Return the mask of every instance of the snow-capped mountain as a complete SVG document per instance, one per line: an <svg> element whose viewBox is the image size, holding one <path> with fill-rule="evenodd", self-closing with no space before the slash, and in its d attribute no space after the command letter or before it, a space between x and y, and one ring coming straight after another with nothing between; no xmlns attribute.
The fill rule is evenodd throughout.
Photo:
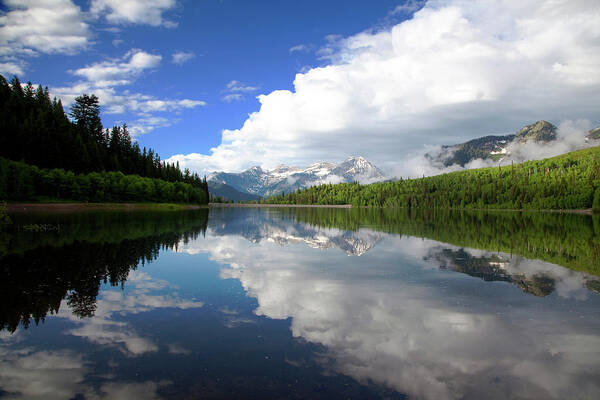
<svg viewBox="0 0 600 400"><path fill-rule="evenodd" d="M288 193L295 190L326 183L336 183L357 181L363 183L369 183L385 179L383 173L374 165L362 157L353 155L339 164L324 162L316 163L304 168L280 165L271 170L264 170L258 165L240 173L215 172L208 177L209 181L225 184L231 186L240 191L262 196L267 196L284 192Z"/></svg>

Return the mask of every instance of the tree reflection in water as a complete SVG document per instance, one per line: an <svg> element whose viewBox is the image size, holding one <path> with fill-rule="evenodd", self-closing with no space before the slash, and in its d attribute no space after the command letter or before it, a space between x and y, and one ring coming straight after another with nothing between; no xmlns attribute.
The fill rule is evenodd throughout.
<svg viewBox="0 0 600 400"><path fill-rule="evenodd" d="M130 271L157 258L160 250L164 248L174 248L180 243L195 239L207 231L208 209L181 212L125 213L96 212L92 213L15 216L13 230L8 232L4 245L0 250L0 273L3 277L0 283L0 328L13 332L21 325L26 329L33 320L37 324L45 320L46 315L58 313L61 302L65 298L73 314L81 318L93 316L96 309L96 300L102 283L109 283L113 286L123 285ZM32 221L57 227L49 232L30 232L22 228Z"/></svg>

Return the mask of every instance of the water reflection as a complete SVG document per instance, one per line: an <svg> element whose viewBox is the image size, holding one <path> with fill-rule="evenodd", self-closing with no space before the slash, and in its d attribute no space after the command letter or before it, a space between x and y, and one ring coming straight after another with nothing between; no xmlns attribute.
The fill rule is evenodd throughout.
<svg viewBox="0 0 600 400"><path fill-rule="evenodd" d="M547 296L558 288L561 295L568 296L582 287L599 293L600 284L600 225L597 218L582 215L526 213L439 212L411 213L405 210L358 209L350 210L308 208L302 209L260 210L218 209L211 212L211 234L222 236L239 235L254 243L271 241L281 245L303 243L315 248L339 248L349 255L359 256L374 248L384 237L383 232L445 241L427 249L420 255L431 265L481 278L486 281L501 281L513 283L527 293L537 296ZM534 255L551 262L532 261L521 256ZM576 273L571 270L579 270L585 273ZM559 261L563 267L553 264Z"/></svg>
<svg viewBox="0 0 600 400"><path fill-rule="evenodd" d="M290 218L281 218L281 210L273 211L260 209L216 209L211 210L210 228L213 234L221 236L239 235L254 243L259 243L266 240L282 245L303 243L313 248L325 249L336 248L343 250L348 256L359 256L372 249L382 239L383 234L375 231L367 230L348 230L334 227L330 228L299 222L290 223Z"/></svg>
<svg viewBox="0 0 600 400"><path fill-rule="evenodd" d="M124 216L82 217L84 228L76 221L54 221L61 231L38 234L37 246L17 229L3 250L2 268L10 280L1 287L3 329L0 333L0 394L9 398L68 398L91 399L118 398L396 398L411 397L431 399L596 398L600 395L600 300L598 221L588 216L571 215L458 213L412 214L403 211L294 209L216 209L207 214L176 214L140 217ZM25 330L29 320L47 322Z"/></svg>
<svg viewBox="0 0 600 400"><path fill-rule="evenodd" d="M127 400L131 399L150 400L159 399L157 392L160 387L170 382L106 382L96 388L86 382L86 376L93 372L93 368L83 355L71 350L37 351L31 348L22 349L17 352L9 350L7 346L0 344L0 395L8 399L16 398L35 399L103 399Z"/></svg>
<svg viewBox="0 0 600 400"><path fill-rule="evenodd" d="M591 305L566 303L559 298L588 299L587 283L596 281L593 275L574 271L546 262L526 259L507 253L467 249L430 240L392 235L377 239L377 248L359 259L346 259L341 266L334 254L315 253L291 246L281 249L269 245L270 234L274 232L276 237L305 235L303 242L312 243L316 237L349 234L365 238L376 234L371 230L359 229L351 233L319 228L319 220L312 219L307 227L302 224L303 215L292 215L295 224L285 223L276 213L254 209L246 218L260 220L260 228L254 231L251 244L246 240L248 229L238 230L236 224L227 224L228 217L211 219L209 240L182 247L181 251L209 252L214 259L228 266L221 273L221 277L239 279L248 294L259 301L255 314L276 319L291 319L292 334L327 348L321 362L333 371L349 375L362 382L375 381L414 396L428 398L593 398L600 393L598 298ZM465 281L448 274L423 274L423 270L432 268L461 272L484 280L508 282L525 292L537 296L547 296L556 289L559 296L541 303L525 298L503 286L485 286L473 281ZM439 236L447 235L442 225L431 229ZM558 251L547 246L543 253L557 255ZM401 233L405 225L386 226ZM323 214L340 212L318 210ZM273 228L282 224L287 229Z"/></svg>
<svg viewBox="0 0 600 400"><path fill-rule="evenodd" d="M136 314L164 308L185 310L185 309L202 307L203 303L198 301L181 299L171 294L151 294L166 288L177 288L163 280L154 279L146 273L138 271L130 271L126 281L130 289L125 293L121 291L104 291L97 301L93 318L82 318L73 309L69 310L64 303L57 317L68 319L77 326L65 333L75 336L84 338L89 341L96 344L115 347L125 354L131 356L137 356L158 350L158 345L152 340L137 332L130 323L115 320L115 316ZM184 349L174 348L173 352L184 352Z"/></svg>
<svg viewBox="0 0 600 400"><path fill-rule="evenodd" d="M97 307L96 301L101 284L109 282L113 287L122 284L138 266L156 259L161 249L174 247L181 242L187 243L205 232L208 214L207 209L193 212L182 212L138 214L116 213L92 213L16 216L13 230L5 234L7 239L0 255L0 272L3 278L0 282L0 328L14 332L20 324L27 328L32 320L37 324L45 319L47 314L56 314L62 306L67 305L75 316L81 318L94 315ZM57 227L47 232L33 232L21 229L32 222Z"/></svg>

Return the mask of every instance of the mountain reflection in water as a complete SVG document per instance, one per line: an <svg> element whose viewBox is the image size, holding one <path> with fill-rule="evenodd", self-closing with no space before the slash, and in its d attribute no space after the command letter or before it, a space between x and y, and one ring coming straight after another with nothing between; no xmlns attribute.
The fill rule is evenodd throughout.
<svg viewBox="0 0 600 400"><path fill-rule="evenodd" d="M594 217L580 215L509 213L410 213L400 210L338 209L233 209L200 213L88 214L38 217L16 216L17 225L42 222L62 227L58 232L30 233L14 228L0 247L3 279L0 288L2 328L0 335L0 395L17 398L274 398L397 398L410 397L439 399L520 398L597 398L600 394L600 308L599 283L600 225Z"/></svg>

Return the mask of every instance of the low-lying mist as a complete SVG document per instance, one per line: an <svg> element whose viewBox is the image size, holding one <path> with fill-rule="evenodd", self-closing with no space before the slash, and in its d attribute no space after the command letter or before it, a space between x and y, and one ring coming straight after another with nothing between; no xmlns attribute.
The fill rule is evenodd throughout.
<svg viewBox="0 0 600 400"><path fill-rule="evenodd" d="M556 131L557 135L555 140L548 142L537 142L533 140L522 142L516 139L509 143L505 148L505 153L499 161L488 158L480 158L472 160L463 166L456 164L448 166L444 165L444 160L452 156L455 149L438 146L427 146L420 152L406 159L395 171L391 171L393 177L416 178L424 176L430 176L462 170L507 165L532 160L536 160L555 156L584 148L600 145L600 140L587 138L591 125L590 120L582 119L578 120L566 120L560 123Z"/></svg>

